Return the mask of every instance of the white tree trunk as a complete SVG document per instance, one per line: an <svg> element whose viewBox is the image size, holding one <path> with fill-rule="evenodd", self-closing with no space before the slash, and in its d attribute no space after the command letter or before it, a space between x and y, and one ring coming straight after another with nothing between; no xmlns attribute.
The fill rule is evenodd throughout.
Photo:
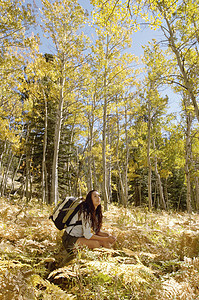
<svg viewBox="0 0 199 300"><path fill-rule="evenodd" d="M58 190L58 161L59 149L61 132L62 118L63 111L64 93L63 89L65 80L62 78L60 78L60 87L59 104L57 112L56 121L55 131L54 142L54 153L53 158L52 175L51 194L51 203L55 203L55 205L57 204L59 199Z"/></svg>
<svg viewBox="0 0 199 300"><path fill-rule="evenodd" d="M156 154L154 158L155 162L154 161L155 165L155 172L158 182L159 191L160 195L160 201L162 205L165 210L167 209L164 196L163 188L161 179L158 169L157 159L157 155ZM154 152L156 148L155 141L153 138L153 142Z"/></svg>
<svg viewBox="0 0 199 300"><path fill-rule="evenodd" d="M94 120L93 112L92 110L90 117L89 115L89 128L88 145L89 150L88 157L88 190L93 190L93 170L92 172L93 164L93 157L92 153L93 141L93 131L94 123L93 118Z"/></svg>
<svg viewBox="0 0 199 300"><path fill-rule="evenodd" d="M112 180L111 176L112 172L112 159L111 150L108 158L107 171L108 171L107 178L107 188L109 201L111 202L112 198L112 190L111 186ZM110 149L112 142L111 133L110 122L108 122L108 130L107 134L108 134L107 140L108 140L109 149Z"/></svg>
<svg viewBox="0 0 199 300"><path fill-rule="evenodd" d="M107 171L106 154L106 140L107 122L107 100L105 97L104 101L104 105L103 120L103 125L102 142L102 149L103 171L103 181L102 186L103 190L104 204L104 208L106 212L108 209L108 200L107 183Z"/></svg>
<svg viewBox="0 0 199 300"><path fill-rule="evenodd" d="M196 175L195 180L195 187L196 201L196 210L199 211L199 179Z"/></svg>
<svg viewBox="0 0 199 300"><path fill-rule="evenodd" d="M121 202L125 208L125 192L122 176L120 168L119 155L119 146L120 130L119 118L118 109L117 111L116 109L117 122L116 120L117 128L117 138L116 151L116 155L117 167L119 179L120 192L121 198ZM117 105L116 108L117 109Z"/></svg>
<svg viewBox="0 0 199 300"><path fill-rule="evenodd" d="M45 127L44 132L43 150L42 167L42 202L44 203L48 202L46 201L47 197L46 192L47 191L46 184L47 186L46 175L46 157L47 139L47 119L48 113L47 106L47 102L44 90L43 92L45 107L44 124Z"/></svg>
<svg viewBox="0 0 199 300"><path fill-rule="evenodd" d="M148 201L149 209L152 209L152 182L151 178L152 174L151 157L150 155L151 141L151 107L149 102L148 107L148 129L147 146L147 154L148 172Z"/></svg>
<svg viewBox="0 0 199 300"><path fill-rule="evenodd" d="M29 188L30 182L30 153L29 138L30 134L29 123L28 125L27 131L26 144L26 169L25 186L25 193L27 203L30 199L30 192Z"/></svg>
<svg viewBox="0 0 199 300"><path fill-rule="evenodd" d="M126 148L126 153L125 170L125 201L124 205L125 209L127 207L128 199L128 169L129 153L129 147L128 134L127 125L128 121L127 114L127 104L125 107L125 132Z"/></svg>
<svg viewBox="0 0 199 300"><path fill-rule="evenodd" d="M192 151L191 146L191 132L192 118L192 114L186 108L189 107L190 103L185 99L185 106L186 122L186 134L185 153L185 170L187 185L187 199L186 197L187 209L188 213L191 213L192 209L191 204L191 176L190 172L191 160L191 155Z"/></svg>
<svg viewBox="0 0 199 300"><path fill-rule="evenodd" d="M103 168L103 181L102 185L104 201L104 208L106 212L108 209L108 203L109 201L107 189L107 169L106 152L107 142L106 144L107 126L107 110L108 106L107 91L107 77L108 57L108 35L107 35L106 54L106 64L104 74L104 80L103 84L104 96L103 115L103 123L102 142L102 158L103 164L102 162Z"/></svg>

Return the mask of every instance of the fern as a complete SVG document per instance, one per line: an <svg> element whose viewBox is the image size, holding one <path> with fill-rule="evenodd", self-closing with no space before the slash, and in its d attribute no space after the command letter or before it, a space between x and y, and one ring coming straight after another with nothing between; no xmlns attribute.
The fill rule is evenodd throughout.
<svg viewBox="0 0 199 300"><path fill-rule="evenodd" d="M161 300L166 299L197 299L198 295L199 269L199 239L198 232L199 228L197 215L189 215L185 213L149 212L145 209L139 208L131 208L125 209L111 205L110 210L105 213L104 224L104 229L117 235L117 242L113 249L96 249L92 252L86 248L82 249L77 248L75 256L71 259L62 248L61 235L48 218L50 208L34 200L27 205L22 202L16 203L11 203L5 199L0 198L1 209L0 214L0 266L1 270L0 277L1 288L0 293L0 299L24 300L39 299L115 299Z"/></svg>

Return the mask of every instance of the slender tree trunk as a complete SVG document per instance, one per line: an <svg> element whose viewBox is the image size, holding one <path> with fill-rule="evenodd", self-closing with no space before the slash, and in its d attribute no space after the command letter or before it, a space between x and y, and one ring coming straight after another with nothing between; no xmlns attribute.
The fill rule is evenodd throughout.
<svg viewBox="0 0 199 300"><path fill-rule="evenodd" d="M61 133L62 119L63 110L64 94L64 86L65 80L64 78L60 78L60 87L59 104L57 112L55 129L54 144L53 166L52 169L52 177L51 196L51 203L55 203L55 206L58 202L58 197L59 199L58 190L58 161L59 149Z"/></svg>
<svg viewBox="0 0 199 300"><path fill-rule="evenodd" d="M168 186L167 179L166 177L165 187L165 191L166 205L167 209L169 209L169 204L168 191Z"/></svg>
<svg viewBox="0 0 199 300"><path fill-rule="evenodd" d="M7 192L7 187L9 174L11 165L12 164L13 156L12 150L10 148L8 159L8 163L6 168L5 166L5 169L3 179L2 190L2 194L4 197L6 190Z"/></svg>
<svg viewBox="0 0 199 300"><path fill-rule="evenodd" d="M93 128L94 124L93 119L93 113L92 111L89 120L89 134L88 139L89 143L88 150L89 150L88 157L88 190L93 190L93 174L92 169L93 165L92 161L93 157L92 153L93 141Z"/></svg>
<svg viewBox="0 0 199 300"><path fill-rule="evenodd" d="M34 156L34 152L35 146L34 148L35 140L35 135L34 137L31 149L31 155L30 164L30 174L29 172L30 176L29 178L30 182L30 187L29 200L33 199L32 198L33 192L33 171L32 172L31 170L33 170L32 166L32 159Z"/></svg>
<svg viewBox="0 0 199 300"><path fill-rule="evenodd" d="M157 185L155 182L154 189L154 207L158 207L157 208L159 207L158 202L157 189Z"/></svg>
<svg viewBox="0 0 199 300"><path fill-rule="evenodd" d="M112 165L112 157L110 152L108 159L107 168L108 172L107 177L107 184L108 196L110 203L112 200L112 196L111 181ZM107 139L108 143L110 149L111 147L112 141L111 136L111 132L110 123L108 120L108 137Z"/></svg>
<svg viewBox="0 0 199 300"><path fill-rule="evenodd" d="M92 146L93 144L93 133L95 120L95 116L96 102L96 85L95 87L95 91L93 97L92 115ZM93 184L96 189L98 188L98 185L96 171L95 160L93 154L92 155L92 161L91 159L92 163L93 177Z"/></svg>
<svg viewBox="0 0 199 300"><path fill-rule="evenodd" d="M46 158L47 140L47 119L48 115L47 102L45 92L43 91L44 100L45 106L44 125L45 126L44 133L43 150L42 168L42 201L43 203L47 203L47 197L46 193L47 189L46 187L47 183L46 178Z"/></svg>
<svg viewBox="0 0 199 300"><path fill-rule="evenodd" d="M177 206L177 210L181 209L180 208L180 204L182 196L183 190L183 189L182 187L180 193Z"/></svg>
<svg viewBox="0 0 199 300"><path fill-rule="evenodd" d="M118 172L119 180L120 191L121 199L120 203L121 202L124 207L125 205L125 192L123 183L122 176L120 168L119 151L119 147L120 131L119 116L118 112L117 107L116 105L116 109L117 125L117 136L116 153L117 168Z"/></svg>
<svg viewBox="0 0 199 300"><path fill-rule="evenodd" d="M185 170L187 185L187 201L186 199L187 205L187 209L188 213L191 213L192 209L191 204L191 173L190 169L191 163L191 151L192 153L191 144L191 130L192 120L192 116L191 112L187 111L187 105L188 107L190 103L185 99L184 101L185 105L186 123L186 134L185 153Z"/></svg>
<svg viewBox="0 0 199 300"><path fill-rule="evenodd" d="M106 152L107 142L106 144L107 128L107 110L108 106L107 91L107 82L106 75L107 77L108 58L108 34L107 36L106 55L106 63L104 75L104 84L103 82L104 96L103 115L103 123L102 142L102 157L103 177L103 181L102 185L104 201L104 210L107 211L108 209L108 203L109 201L107 187L107 169Z"/></svg>
<svg viewBox="0 0 199 300"><path fill-rule="evenodd" d="M15 184L14 184L18 171L20 167L23 156L23 154L21 154L18 164L12 177L12 183L10 192L9 197L10 199L11 193L13 193L15 188Z"/></svg>
<svg viewBox="0 0 199 300"><path fill-rule="evenodd" d="M3 157L6 152L7 144L6 140L4 143L4 148L1 154L0 159L0 171L1 173L2 163Z"/></svg>
<svg viewBox="0 0 199 300"><path fill-rule="evenodd" d="M8 150L7 143L5 140L4 144L4 148L2 154L1 152L0 163L0 170L1 174L0 172L1 177L0 190L0 195L3 196L3 192L2 188L3 190L4 180L4 176L5 170L2 163L4 156L7 152Z"/></svg>
<svg viewBox="0 0 199 300"><path fill-rule="evenodd" d="M97 178L96 171L95 161L93 157L92 161L93 167L93 173L94 187L97 188L98 186Z"/></svg>
<svg viewBox="0 0 199 300"><path fill-rule="evenodd" d="M73 189L72 184L72 182L70 169L71 161L71 155L68 159L68 176L69 180L68 185L68 191L70 195L73 194L74 187ZM72 147L74 135L75 122L74 122L71 127L70 141L69 148L69 153L72 153ZM78 193L76 192L78 191L74 191L74 194Z"/></svg>
<svg viewBox="0 0 199 300"><path fill-rule="evenodd" d="M165 210L167 209L165 201L164 196L163 188L161 179L158 169L157 159L157 155L156 154L154 158L155 168L155 173L158 181L159 191L160 197L160 201L162 205ZM155 144L155 141L153 138L153 142L154 152L156 148Z"/></svg>
<svg viewBox="0 0 199 300"><path fill-rule="evenodd" d="M149 210L153 209L152 208L152 178L151 180L152 174L151 158L150 154L151 142L151 107L150 102L149 100L148 107L148 129L147 146L147 153L148 171L148 200Z"/></svg>
<svg viewBox="0 0 199 300"><path fill-rule="evenodd" d="M199 179L196 175L195 180L195 193L196 197L195 195L196 199L196 209L198 213L199 209Z"/></svg>
<svg viewBox="0 0 199 300"><path fill-rule="evenodd" d="M89 192L91 190L93 190L93 180L92 165L92 158L90 154L89 153L88 162L88 177L87 184Z"/></svg>
<svg viewBox="0 0 199 300"><path fill-rule="evenodd" d="M66 190L67 192L65 193L69 195L71 190L71 181L70 166L70 157L68 157L66 171L68 175L68 180Z"/></svg>
<svg viewBox="0 0 199 300"><path fill-rule="evenodd" d="M125 107L125 133L126 149L126 153L125 170L125 203L124 207L126 208L127 207L128 199L128 169L129 153L129 148L128 133L127 126L128 122L127 117L127 104Z"/></svg>
<svg viewBox="0 0 199 300"><path fill-rule="evenodd" d="M186 201L188 214L189 212L190 214L192 210L191 205L191 188L190 173L188 160L187 153L186 156L185 171L187 183L187 196Z"/></svg>
<svg viewBox="0 0 199 300"><path fill-rule="evenodd" d="M30 128L28 123L27 133L26 142L26 169L25 176L26 174L25 181L25 192L26 202L29 202L30 198L30 189L29 191L30 183L30 162L31 158L30 151Z"/></svg>
<svg viewBox="0 0 199 300"><path fill-rule="evenodd" d="M108 209L108 200L107 183L107 171L106 154L106 134L107 110L107 99L104 99L104 105L103 122L103 128L102 145L102 156L103 164L102 162L103 168L103 181L102 185L103 189L104 205L104 208L106 212Z"/></svg>

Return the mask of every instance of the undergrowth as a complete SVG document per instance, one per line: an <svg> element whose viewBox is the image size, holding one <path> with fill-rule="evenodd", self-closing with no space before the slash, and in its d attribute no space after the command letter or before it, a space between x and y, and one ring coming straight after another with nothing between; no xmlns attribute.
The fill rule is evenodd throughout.
<svg viewBox="0 0 199 300"><path fill-rule="evenodd" d="M139 299L144 300L157 299L161 300L170 299L199 299L199 218L197 214L162 212L150 212L145 209L137 208L125 209L121 207L110 206L109 211L104 213L104 229L117 236L117 242L113 249L96 249L92 251L85 249L76 249L76 253L72 258L68 257L61 244L61 238L62 232L59 232L48 218L50 212L50 208L39 203L35 200L27 205L16 200L11 202L0 197L0 300L62 299L66 300L71 299Z"/></svg>

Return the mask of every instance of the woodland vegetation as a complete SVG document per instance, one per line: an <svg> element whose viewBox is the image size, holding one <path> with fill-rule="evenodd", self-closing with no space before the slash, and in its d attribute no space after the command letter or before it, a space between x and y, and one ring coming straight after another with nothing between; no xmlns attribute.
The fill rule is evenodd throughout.
<svg viewBox="0 0 199 300"><path fill-rule="evenodd" d="M93 8L90 14L80 6L77 1L42 1L40 12L31 3L23 4L18 0L13 1L2 1L0 30L1 36L1 56L0 159L0 195L10 197L17 192L29 202L34 195L44 203L55 203L67 195L81 196L94 187L102 192L106 211L110 202L120 203L126 208L129 203L164 209L181 209L190 212L199 210L199 140L198 123L199 119L198 102L198 42L198 1L115 1L91 1ZM142 22L162 33L162 41L151 40L144 48L143 57L136 57L129 50L133 40L133 32L138 31ZM169 96L162 96L162 91L167 88L172 89L181 99L179 116L168 112ZM40 41L39 34L32 34L35 25L38 33L38 23L42 25L39 31L52 41L52 53L41 54L39 50ZM15 180L21 184L16 187Z"/></svg>
<svg viewBox="0 0 199 300"><path fill-rule="evenodd" d="M199 115L198 101L199 83L199 0L109 0L90 0L93 9L88 12L75 0L41 1L40 11L34 1L0 0L0 52L0 218L0 265L0 299L155 299L199 299L199 234L198 221L199 199ZM117 235L117 243L113 250L78 251L72 262L67 262L61 243L60 234L48 218L51 209L59 200L71 195L83 196L94 187L102 193L105 228ZM143 46L143 55L138 57L131 52L135 32L139 32L143 25L159 31L161 40L153 39ZM50 41L51 49L45 53L40 53L41 35ZM174 114L168 106L179 98L179 113ZM167 89L173 92L166 95Z"/></svg>
<svg viewBox="0 0 199 300"><path fill-rule="evenodd" d="M77 250L74 259L69 261L66 254L62 248L61 239L61 234L48 217L51 209L45 205L41 206L39 200L33 200L26 205L22 200L9 201L1 197L0 224L0 300L29 300L38 299L59 300L80 299L89 300L116 299L163 300L194 300L199 299L199 219L197 214L189 214L184 212L178 213L162 211L150 212L146 209L137 207L127 208L110 205L110 210L104 213L104 229L117 236L117 242L113 249Z"/></svg>

